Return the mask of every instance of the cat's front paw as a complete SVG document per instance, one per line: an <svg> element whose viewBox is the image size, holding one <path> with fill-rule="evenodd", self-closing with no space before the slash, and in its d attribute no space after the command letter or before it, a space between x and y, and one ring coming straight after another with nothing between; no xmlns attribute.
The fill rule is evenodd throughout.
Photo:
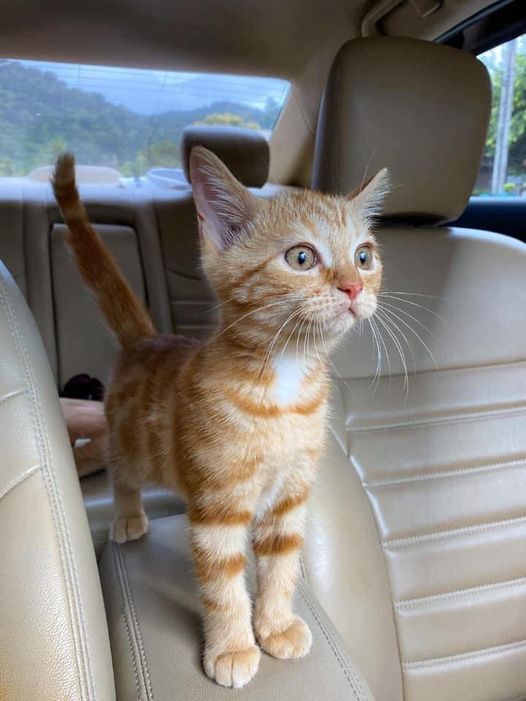
<svg viewBox="0 0 526 701"><path fill-rule="evenodd" d="M113 521L110 531L110 539L120 544L139 539L140 537L148 532L148 519L145 513L129 516L121 516Z"/></svg>
<svg viewBox="0 0 526 701"><path fill-rule="evenodd" d="M263 650L275 658L284 659L296 659L307 655L311 648L312 642L312 635L310 630L306 623L299 617L295 617L290 625L281 630L271 632L265 631L264 635L258 634L258 640Z"/></svg>
<svg viewBox="0 0 526 701"><path fill-rule="evenodd" d="M215 653L210 653L205 650L204 659L204 669L207 675L221 686L239 688L245 686L255 675L258 669L261 655L259 648L255 645L251 645L243 650L233 651L227 651L219 654Z"/></svg>

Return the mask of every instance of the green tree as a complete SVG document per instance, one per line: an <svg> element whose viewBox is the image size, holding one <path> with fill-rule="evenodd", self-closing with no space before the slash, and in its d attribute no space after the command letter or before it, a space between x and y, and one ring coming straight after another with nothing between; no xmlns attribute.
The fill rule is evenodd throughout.
<svg viewBox="0 0 526 701"><path fill-rule="evenodd" d="M12 161L8 158L0 158L0 176L11 176L15 175L15 170Z"/></svg>
<svg viewBox="0 0 526 701"><path fill-rule="evenodd" d="M515 175L526 174L526 37L521 37L518 42L515 66L513 104L510 132L508 172ZM499 58L499 48L486 53L482 58L490 74L492 86L492 101L490 122L485 150L485 156L492 159L494 155L502 80L502 68Z"/></svg>
<svg viewBox="0 0 526 701"><path fill-rule="evenodd" d="M279 112L279 102L269 97L263 109L245 103L228 100L213 101L208 105L190 110L172 110L153 115L136 113L127 108L110 103L102 95L70 87L53 73L24 65L16 60L0 60L0 174L24 176L37 167L52 164L59 152L67 148L73 151L79 164L105 165L116 168L127 175L141 175L154 166L174 167L179 165L179 143L185 126L196 123L227 124L255 129L271 129Z"/></svg>
<svg viewBox="0 0 526 701"><path fill-rule="evenodd" d="M169 140L163 140L152 144L138 151L134 160L126 163L120 168L123 174L129 176L139 176L145 174L151 167L176 167L180 165L179 145Z"/></svg>
<svg viewBox="0 0 526 701"><path fill-rule="evenodd" d="M193 122L197 125L223 125L228 126L243 127L260 131L261 127L257 122L251 120L247 120L240 116L240 115L229 112L223 113L214 112L205 116L204 118Z"/></svg>

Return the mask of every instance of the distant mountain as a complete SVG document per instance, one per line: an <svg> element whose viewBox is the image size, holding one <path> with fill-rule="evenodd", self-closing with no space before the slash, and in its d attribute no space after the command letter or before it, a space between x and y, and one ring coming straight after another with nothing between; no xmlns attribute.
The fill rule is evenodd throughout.
<svg viewBox="0 0 526 701"><path fill-rule="evenodd" d="M39 166L52 163L59 152L67 148L75 152L79 163L105 165L118 168L127 174L156 165L177 165L177 147L184 127L199 121L217 119L222 123L235 122L264 129L271 129L279 111L278 103L271 99L267 101L266 110L229 100L216 100L210 104L190 110L170 110L157 115L139 113L111 103L103 96L68 86L53 73L26 66L14 61L0 61L0 175L24 175Z"/></svg>
<svg viewBox="0 0 526 701"><path fill-rule="evenodd" d="M53 62L23 60L18 63L43 71L51 72L70 87L101 94L112 104L125 107L136 113L150 115L163 111L199 109L217 101L240 102L261 109L265 108L267 97L273 97L281 101L289 83L281 79L266 77L257 78L245 75L230 75L154 70L144 70L132 68L69 64Z"/></svg>

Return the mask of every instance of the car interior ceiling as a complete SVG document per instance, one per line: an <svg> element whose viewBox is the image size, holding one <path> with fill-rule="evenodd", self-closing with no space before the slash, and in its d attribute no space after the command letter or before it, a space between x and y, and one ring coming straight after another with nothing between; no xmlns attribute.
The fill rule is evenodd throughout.
<svg viewBox="0 0 526 701"><path fill-rule="evenodd" d="M381 342L369 331L346 342L333 356L331 433L312 500L297 607L314 632L311 656L288 664L264 658L258 676L242 693L251 701L267 699L408 701L508 701L526 698L526 571L526 514L524 498L526 375L524 305L526 251L522 203L463 215L478 171L490 113L490 86L476 53L523 33L526 23L521 2L398 0L376 15L379 3L345 0L154 2L10 2L3 4L0 42L3 57L106 65L271 76L291 81L291 91L270 139L243 129L197 125L186 129L180 147L185 171L192 146L201 145L218 154L242 183L262 199L304 187L341 194L352 191L365 175L388 165L394 184L378 227L392 304L406 345L387 329ZM68 254L65 226L49 185L29 181L5 183L0 179L0 482L0 556L0 696L1 700L226 699L233 692L213 685L201 672L198 650L200 608L185 539L184 505L176 496L153 484L143 490L152 531L143 540L120 547L107 541L113 506L110 481L105 470L78 481L56 396L73 376L86 375L106 384L118 348ZM191 185L170 191L145 182L140 187L82 186L81 191L89 216L161 332L204 338L214 326L217 311L200 269L196 218Z"/></svg>

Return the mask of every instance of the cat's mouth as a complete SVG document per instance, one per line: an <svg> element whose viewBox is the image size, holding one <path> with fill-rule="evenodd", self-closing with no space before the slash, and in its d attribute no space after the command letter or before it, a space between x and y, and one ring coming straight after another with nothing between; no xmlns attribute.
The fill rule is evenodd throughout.
<svg viewBox="0 0 526 701"><path fill-rule="evenodd" d="M349 317L349 316L355 319L359 318L359 312L356 304L352 303L347 303L339 306L335 314L335 319L339 319Z"/></svg>
<svg viewBox="0 0 526 701"><path fill-rule="evenodd" d="M335 321L342 321L346 320L354 322L355 321L362 321L374 315L376 309L375 305L363 304L359 304L355 302L351 302L340 308L336 311L334 318Z"/></svg>

